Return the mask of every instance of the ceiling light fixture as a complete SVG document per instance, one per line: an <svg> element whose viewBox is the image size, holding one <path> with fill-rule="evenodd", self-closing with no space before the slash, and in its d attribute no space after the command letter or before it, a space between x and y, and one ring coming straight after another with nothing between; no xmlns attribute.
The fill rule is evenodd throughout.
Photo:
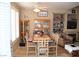
<svg viewBox="0 0 79 59"><path fill-rule="evenodd" d="M39 10L41 9L36 8L32 11L37 12L41 11Z"/></svg>

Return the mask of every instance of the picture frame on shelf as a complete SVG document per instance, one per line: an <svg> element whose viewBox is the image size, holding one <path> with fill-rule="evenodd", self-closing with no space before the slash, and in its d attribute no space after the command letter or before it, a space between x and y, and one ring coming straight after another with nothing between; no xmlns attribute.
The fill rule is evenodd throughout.
<svg viewBox="0 0 79 59"><path fill-rule="evenodd" d="M41 11L37 13L37 16L42 17L47 17L48 16L48 12L46 11Z"/></svg>

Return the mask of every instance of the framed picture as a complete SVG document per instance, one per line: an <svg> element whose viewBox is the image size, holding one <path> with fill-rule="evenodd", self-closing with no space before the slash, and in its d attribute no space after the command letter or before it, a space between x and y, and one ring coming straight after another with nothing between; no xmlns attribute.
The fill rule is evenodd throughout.
<svg viewBox="0 0 79 59"><path fill-rule="evenodd" d="M47 17L48 16L48 12L46 11L41 11L36 14L40 17Z"/></svg>

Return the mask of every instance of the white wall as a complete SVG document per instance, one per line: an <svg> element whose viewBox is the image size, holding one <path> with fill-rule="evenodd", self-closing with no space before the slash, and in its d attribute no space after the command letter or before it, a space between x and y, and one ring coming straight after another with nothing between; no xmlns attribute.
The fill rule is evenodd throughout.
<svg viewBox="0 0 79 59"><path fill-rule="evenodd" d="M11 56L11 52L10 41L11 37L10 26L10 3L6 3L0 2L0 57L3 56Z"/></svg>
<svg viewBox="0 0 79 59"><path fill-rule="evenodd" d="M48 17L40 17L36 15L38 14L31 9L27 8L21 8L20 11L20 18L21 20L25 20L24 16L26 16L26 21L27 19L27 15L29 18L29 20L34 19L52 19L52 17L53 15L51 14L56 13L65 13L67 11L65 10L58 10L48 9Z"/></svg>

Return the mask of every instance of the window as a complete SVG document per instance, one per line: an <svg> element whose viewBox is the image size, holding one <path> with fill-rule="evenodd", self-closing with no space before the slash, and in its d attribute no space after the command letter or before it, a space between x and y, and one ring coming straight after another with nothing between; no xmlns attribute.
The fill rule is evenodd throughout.
<svg viewBox="0 0 79 59"><path fill-rule="evenodd" d="M12 8L11 11L11 26L12 38L12 42L14 42L19 36L19 14L18 10L16 10Z"/></svg>
<svg viewBox="0 0 79 59"><path fill-rule="evenodd" d="M10 29L11 31L10 26L10 2L7 2L3 3L5 2L0 2L0 57L10 57L11 55L11 50L10 46L11 48L10 44L11 34Z"/></svg>

